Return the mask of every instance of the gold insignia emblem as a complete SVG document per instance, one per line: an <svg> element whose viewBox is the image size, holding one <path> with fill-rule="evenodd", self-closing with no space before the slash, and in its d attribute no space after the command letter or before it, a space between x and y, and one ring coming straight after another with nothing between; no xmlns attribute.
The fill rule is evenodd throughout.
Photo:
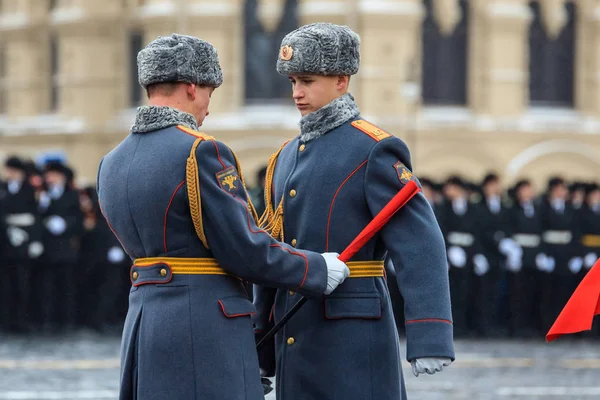
<svg viewBox="0 0 600 400"><path fill-rule="evenodd" d="M228 175L230 176L226 176L225 179L222 180L222 185L226 185L229 186L229 190L236 188L235 183L235 182L237 179L237 177L232 175Z"/></svg>
<svg viewBox="0 0 600 400"><path fill-rule="evenodd" d="M237 193L240 185L237 185L237 182L240 181L238 176L237 171L233 165L217 173L216 176L220 187L224 190L233 195Z"/></svg>
<svg viewBox="0 0 600 400"><path fill-rule="evenodd" d="M283 46L280 51L280 56L281 60L287 61L291 60L293 56L293 52L294 52L292 47L288 45L284 46Z"/></svg>
<svg viewBox="0 0 600 400"><path fill-rule="evenodd" d="M411 171L402 163L401 162L397 162L394 166L397 172L399 179L401 183L406 184L412 180L413 180L413 175Z"/></svg>

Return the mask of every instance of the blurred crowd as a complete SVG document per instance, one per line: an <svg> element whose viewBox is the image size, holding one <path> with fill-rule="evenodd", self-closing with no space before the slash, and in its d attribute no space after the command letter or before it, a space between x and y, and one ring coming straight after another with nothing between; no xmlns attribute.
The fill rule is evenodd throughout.
<svg viewBox="0 0 600 400"><path fill-rule="evenodd" d="M575 287L600 255L600 186L593 182L568 182L560 177L551 177L542 191L536 191L533 184L525 178L506 190L497 174L489 173L478 183L469 182L458 176L451 176L441 183L420 177L423 192L434 210L446 241L455 333L456 337L542 337L557 316ZM57 333L81 328L119 332L127 310L130 261L102 216L94 187L77 188L74 170L55 160L38 166L32 161L13 156L5 160L0 188L0 263L3 273L0 283L0 332ZM249 190L258 214L265 210L263 193L265 168L258 172L256 186ZM403 309L401 295L395 285L389 285L396 308ZM402 331L403 322L400 318L397 324Z"/></svg>
<svg viewBox="0 0 600 400"><path fill-rule="evenodd" d="M129 284L128 271L131 263L101 215L94 187L78 188L75 183L75 172L68 166L56 161L50 161L40 166L31 161L12 156L5 160L0 187L0 265L2 272L0 283L0 332L27 333L58 333L84 328L100 331L119 330L126 313Z"/></svg>

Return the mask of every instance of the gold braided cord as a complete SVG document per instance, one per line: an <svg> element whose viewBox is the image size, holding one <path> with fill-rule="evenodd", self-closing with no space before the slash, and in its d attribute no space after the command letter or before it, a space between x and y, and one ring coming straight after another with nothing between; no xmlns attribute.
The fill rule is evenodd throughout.
<svg viewBox="0 0 600 400"><path fill-rule="evenodd" d="M196 233L198 237L205 247L209 249L205 233L203 227L199 175L196 157L196 149L198 146L205 138L200 137L195 140L191 149L189 158L187 159L186 168L186 180L190 212Z"/></svg>
<svg viewBox="0 0 600 400"><path fill-rule="evenodd" d="M272 189L274 173L278 157L283 149L289 141L288 140L281 146L279 150L270 157L265 178L265 187L264 191L265 201L265 210L259 221L259 226L263 229L268 232L276 239L282 241L284 240L283 227L283 198L275 209L273 204L272 193Z"/></svg>

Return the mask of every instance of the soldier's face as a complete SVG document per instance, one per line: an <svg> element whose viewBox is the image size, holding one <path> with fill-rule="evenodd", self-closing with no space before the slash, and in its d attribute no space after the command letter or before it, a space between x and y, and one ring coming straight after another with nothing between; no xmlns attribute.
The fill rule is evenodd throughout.
<svg viewBox="0 0 600 400"><path fill-rule="evenodd" d="M348 88L349 78L342 76L302 75L290 75L289 78L292 85L293 97L297 108L303 116L318 110L325 106L338 97L346 93Z"/></svg>
<svg viewBox="0 0 600 400"><path fill-rule="evenodd" d="M535 195L532 185L524 185L519 188L518 196L521 201L523 201L527 202L533 200L533 199Z"/></svg>
<svg viewBox="0 0 600 400"><path fill-rule="evenodd" d="M588 201L589 205L593 207L599 204L600 204L600 190L595 190L588 194Z"/></svg>
<svg viewBox="0 0 600 400"><path fill-rule="evenodd" d="M25 173L21 170L16 168L6 167L4 172L5 178L8 181L23 181L25 177Z"/></svg>
<svg viewBox="0 0 600 400"><path fill-rule="evenodd" d="M60 173L58 172L53 171L49 171L44 174L45 182L50 186L64 186L66 182L66 177Z"/></svg>

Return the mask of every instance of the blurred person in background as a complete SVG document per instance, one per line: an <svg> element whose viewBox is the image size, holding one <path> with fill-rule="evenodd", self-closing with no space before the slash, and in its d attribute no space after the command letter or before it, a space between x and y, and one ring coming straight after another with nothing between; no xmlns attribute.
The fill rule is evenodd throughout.
<svg viewBox="0 0 600 400"><path fill-rule="evenodd" d="M478 237L482 247L481 251L485 256L489 264L489 270L481 275L475 274L473 284L473 304L477 323L476 329L483 337L499 337L506 336L505 327L501 325L499 317L501 284L504 283L504 265L505 255L509 254L517 258L522 249L511 239L506 237L506 209L503 203L502 192L503 194L500 178L496 173L490 172L482 179L481 188L482 197L476 205L476 216L479 233Z"/></svg>
<svg viewBox="0 0 600 400"><path fill-rule="evenodd" d="M46 165L43 173L47 188L47 192L40 198L40 204L43 221L43 241L45 249L44 256L42 290L42 317L45 331L54 331L62 329L71 330L76 326L76 299L78 270L76 269L83 225L78 192L73 190L69 182L70 173L68 168L57 162L51 162Z"/></svg>
<svg viewBox="0 0 600 400"><path fill-rule="evenodd" d="M542 291L546 290L542 282L546 281L546 275L545 264L540 264L541 244L541 229L542 225L540 207L535 201L535 192L532 184L527 178L518 181L510 191L513 202L512 206L507 210L506 217L507 234L516 242L522 251L508 253L506 261L506 268L509 272L508 305L508 326L512 337L521 338L530 338L542 332L540 314L547 305L542 303Z"/></svg>
<svg viewBox="0 0 600 400"><path fill-rule="evenodd" d="M0 308L3 312L2 323L9 330L15 332L23 332L29 330L32 321L28 318L30 296L31 268L31 261L41 256L44 250L40 221L34 189L28 181L27 170L24 161L17 157L13 156L7 159L4 166L4 175L6 182L3 189L4 195L0 205L3 209L3 219L2 224L5 230L4 235L6 240L0 244L3 248L1 252L2 258L3 275L0 290L0 300L4 306Z"/></svg>
<svg viewBox="0 0 600 400"><path fill-rule="evenodd" d="M586 184L585 193L585 199L580 216L579 221L581 237L581 241L583 248L582 254L585 268L590 269L594 264L600 255L600 186L596 183Z"/></svg>
<svg viewBox="0 0 600 400"><path fill-rule="evenodd" d="M265 180L267 168L266 165L258 170L257 175L257 182L256 186L249 191L250 196L252 197L252 201L255 207L258 216L262 216L265 210L265 199L264 194L265 184Z"/></svg>
<svg viewBox="0 0 600 400"><path fill-rule="evenodd" d="M569 201L573 209L580 210L585 201L586 194L585 190L587 185L583 182L575 181L568 186L569 195Z"/></svg>
<svg viewBox="0 0 600 400"><path fill-rule="evenodd" d="M450 176L446 181L444 187L444 201L438 209L438 220L444 235L449 263L450 290L452 302L454 330L456 337L472 336L478 323L474 320L477 316L473 314L474 301L472 288L475 277L485 276L489 269L489 265L482 253L483 249L478 234L475 205L470 201L465 182L459 176Z"/></svg>
<svg viewBox="0 0 600 400"><path fill-rule="evenodd" d="M100 211L95 188L88 187L79 191L81 210L83 214L83 233L81 241L80 260L77 276L78 284L77 300L78 308L78 323L82 326L94 329L99 332L113 331L116 324L117 311L125 298L127 291L122 282L127 279L128 274L123 273L127 268L130 262L118 241L108 226Z"/></svg>
<svg viewBox="0 0 600 400"><path fill-rule="evenodd" d="M542 228L542 247L544 256L540 256L540 263L544 264L544 270L548 273L544 282L541 302L542 306L542 328L544 332L548 330L562 309L580 280L583 263L579 229L575 210L568 201L568 189L563 178L559 177L552 177L548 182L546 194L542 202L541 212Z"/></svg>

